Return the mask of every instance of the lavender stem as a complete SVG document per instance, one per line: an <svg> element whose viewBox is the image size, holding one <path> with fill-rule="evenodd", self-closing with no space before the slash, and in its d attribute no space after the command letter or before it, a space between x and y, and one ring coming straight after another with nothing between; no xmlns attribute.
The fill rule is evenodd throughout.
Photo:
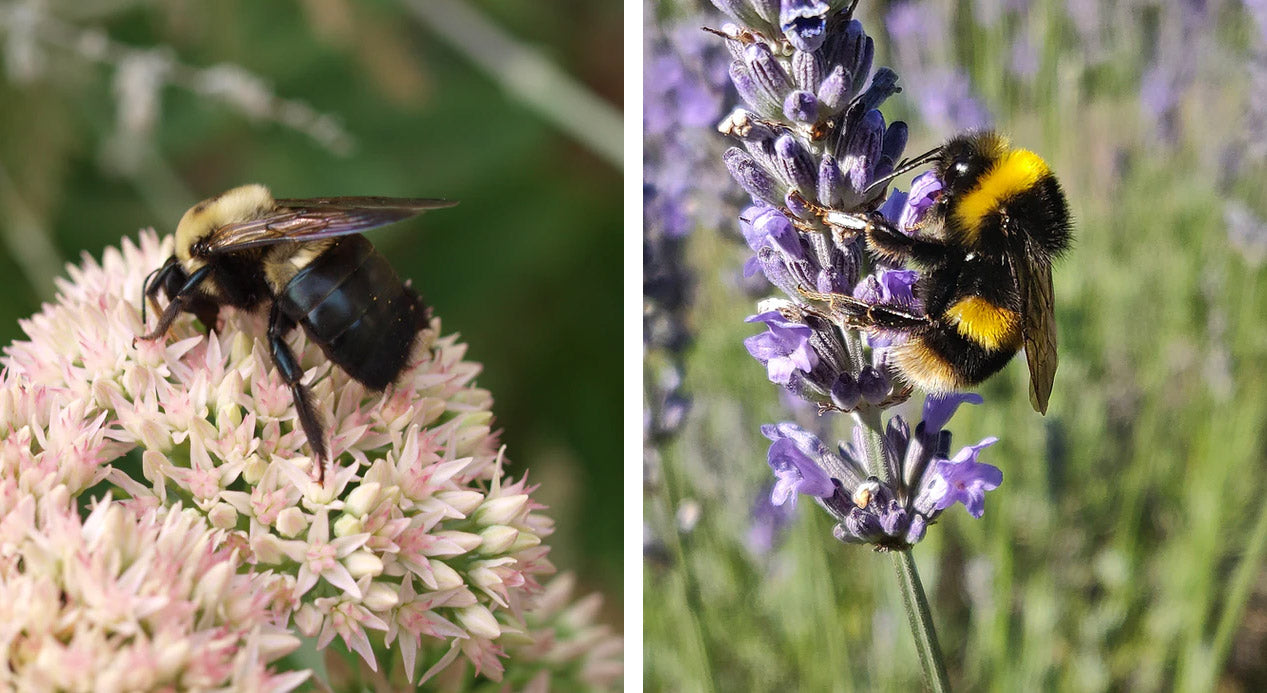
<svg viewBox="0 0 1267 693"><path fill-rule="evenodd" d="M942 653L937 639L930 608L911 551L909 549L891 552L893 564L900 581L903 601L916 643L916 647L924 673L926 683L931 690L939 692L950 691L949 681Z"/></svg>
<svg viewBox="0 0 1267 693"><path fill-rule="evenodd" d="M943 656L937 638L930 607L910 549L891 551L893 565L899 580L902 597L927 685L932 691L950 691L949 683ZM863 428L864 451L863 455L870 472L877 475L883 484L894 484L888 465L884 464L882 449L882 427L880 411L877 407L867 406L854 414L855 421Z"/></svg>

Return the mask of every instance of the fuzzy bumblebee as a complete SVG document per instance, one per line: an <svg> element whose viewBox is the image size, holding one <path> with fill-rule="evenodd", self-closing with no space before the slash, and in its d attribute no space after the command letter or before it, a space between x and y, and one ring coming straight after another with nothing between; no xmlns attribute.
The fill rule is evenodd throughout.
<svg viewBox="0 0 1267 693"><path fill-rule="evenodd" d="M317 459L317 479L322 483L328 455L322 422L301 379L304 373L284 336L300 326L329 359L370 389L382 390L403 372L417 335L427 322L428 311L421 298L359 232L454 204L446 200L369 197L277 199L262 185L245 185L194 205L181 219L175 235L175 253L147 279L143 294L157 311L156 295L161 290L170 300L157 324L143 339L163 337L180 312L192 312L211 330L223 305L249 311L269 309L268 343L272 360L291 389L299 422Z"/></svg>
<svg viewBox="0 0 1267 693"><path fill-rule="evenodd" d="M829 301L834 318L853 328L901 333L907 338L892 348L889 356L908 382L930 392L946 392L975 386L1003 368L1021 347L1025 348L1030 374L1031 404L1042 414L1047 410L1057 364L1057 337L1053 309L1052 262L1068 249L1072 236L1066 196L1045 161L1031 151L1012 147L1006 137L989 131L960 134L940 147L899 166L893 174L873 184L872 189L883 187L894 177L929 162L943 188L921 223L918 234L907 235L878 213L855 215L832 212L825 215L828 223L846 232L864 232L870 252L880 259L920 269L920 277L912 290L923 306L923 312L887 305L876 305L842 294L805 294L811 298Z"/></svg>

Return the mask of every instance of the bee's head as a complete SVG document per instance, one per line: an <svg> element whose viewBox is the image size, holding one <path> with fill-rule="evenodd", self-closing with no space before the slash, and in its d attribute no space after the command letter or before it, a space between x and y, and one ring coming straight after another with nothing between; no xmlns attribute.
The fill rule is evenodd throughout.
<svg viewBox="0 0 1267 693"><path fill-rule="evenodd" d="M203 261L195 250L197 244L225 225L258 218L274 207L274 201L268 189L260 184L250 184L235 188L203 201L192 207L185 213L178 225L175 238L175 248L176 256L184 266L186 271L194 271Z"/></svg>
<svg viewBox="0 0 1267 693"><path fill-rule="evenodd" d="M955 137L942 147L936 169L938 177L951 197L961 196L974 188L982 176L1009 151L1010 145L1006 137L991 131L965 133Z"/></svg>
<svg viewBox="0 0 1267 693"><path fill-rule="evenodd" d="M173 255L160 270L159 274L156 278L157 284L169 299L177 295L179 291L188 279L188 275L183 269L177 258Z"/></svg>

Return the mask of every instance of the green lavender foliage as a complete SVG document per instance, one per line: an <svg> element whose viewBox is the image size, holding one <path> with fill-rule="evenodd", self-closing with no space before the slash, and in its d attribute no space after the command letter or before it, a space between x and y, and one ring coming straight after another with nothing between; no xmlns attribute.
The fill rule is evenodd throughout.
<svg viewBox="0 0 1267 693"><path fill-rule="evenodd" d="M961 441L999 433L990 460L1006 474L980 522L949 512L915 551L954 683L961 690L1261 690L1267 681L1265 649L1267 498L1262 470L1267 449L1267 278L1260 259L1229 239L1226 206L1234 200L1262 218L1263 147L1245 127L1256 69L1251 60L1267 52L1267 40L1241 3L1090 3L1100 15L1080 25L1061 2L987 3L980 0L947 10L950 3L919 2L944 16L938 62L964 71L998 127L1046 158L1064 182L1075 218L1076 245L1054 274L1061 360L1050 413L1040 418L1029 407L1023 358L984 386L985 406L961 408L952 427ZM645 567L645 667L648 690L916 690L919 668L888 563L858 547L834 544L825 514L802 509L777 550L759 557L743 546L752 500L769 478L759 424L786 418L786 408L740 342L755 330L741 321L754 309L731 282L747 251L732 241L708 232L693 234L690 256L702 278L694 310L698 336L685 368L697 404L683 432L663 450L662 477L647 487L648 528L665 550ZM1141 87L1166 60L1187 64L1167 120L1154 118ZM924 151L946 135L920 123L916 92L889 100L887 118L911 118L911 152ZM892 52L882 17L899 3L862 3L858 14L877 42L877 65L891 65L911 84ZM1022 77L1007 68L1022 37L1035 47L1036 70ZM699 519L687 530L680 521L680 508L695 507Z"/></svg>

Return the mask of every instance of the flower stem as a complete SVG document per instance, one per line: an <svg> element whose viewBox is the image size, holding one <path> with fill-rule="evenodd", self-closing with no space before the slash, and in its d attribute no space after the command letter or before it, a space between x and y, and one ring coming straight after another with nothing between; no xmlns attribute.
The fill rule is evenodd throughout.
<svg viewBox="0 0 1267 693"><path fill-rule="evenodd" d="M927 685L931 690L939 692L949 691L950 687L943 656L937 639L930 608L917 571L911 550L891 551L892 560L900 582L904 604L912 630Z"/></svg>
<svg viewBox="0 0 1267 693"><path fill-rule="evenodd" d="M930 607L911 552L907 549L891 552L893 564L901 587L902 597L914 638L927 685L931 690L939 692L949 691L950 687L943 656L936 635ZM867 406L861 409L854 417L864 430L864 454L871 472L876 474L884 484L895 484L883 459L881 415L879 408Z"/></svg>

